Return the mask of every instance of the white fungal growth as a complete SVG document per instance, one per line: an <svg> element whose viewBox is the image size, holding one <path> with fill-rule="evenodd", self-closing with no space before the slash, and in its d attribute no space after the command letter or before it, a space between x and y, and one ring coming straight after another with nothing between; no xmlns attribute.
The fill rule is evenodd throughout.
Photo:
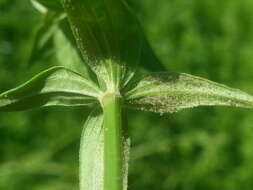
<svg viewBox="0 0 253 190"><path fill-rule="evenodd" d="M151 75L140 80L134 84L132 90L128 91L125 96L127 101L126 101L129 106L136 109L160 113L173 113L185 108L191 108L199 106L209 106L213 105L224 106L229 106L250 108L253 107L253 97L248 94L236 89L230 88L224 85L219 84L202 78L193 76L188 74L175 74L161 73Z"/></svg>

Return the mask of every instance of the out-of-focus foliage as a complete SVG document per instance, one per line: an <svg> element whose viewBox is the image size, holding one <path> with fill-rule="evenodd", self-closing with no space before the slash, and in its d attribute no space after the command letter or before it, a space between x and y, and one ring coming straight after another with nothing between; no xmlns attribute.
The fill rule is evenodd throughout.
<svg viewBox="0 0 253 190"><path fill-rule="evenodd" d="M214 190L218 189L229 190L251 190L253 186L253 111L234 108L222 108L198 108L171 115L158 116L150 113L138 113L131 110L129 114L129 131L132 141L129 188L131 190L153 189L168 190ZM169 71L190 73L232 86L253 94L253 1L249 0L210 1L196 0L192 1L184 0L141 0L137 1L128 0L131 5L137 13L154 50L165 65ZM78 158L79 142L82 124L87 115L86 110L56 108L14 113L0 113L0 190L45 190L67 190L78 189ZM12 0L0 0L0 88L1 92L11 88L25 81L35 73L57 64L56 56L44 57L36 61L33 68L27 70L26 66L31 49L34 32L42 19L28 1Z"/></svg>

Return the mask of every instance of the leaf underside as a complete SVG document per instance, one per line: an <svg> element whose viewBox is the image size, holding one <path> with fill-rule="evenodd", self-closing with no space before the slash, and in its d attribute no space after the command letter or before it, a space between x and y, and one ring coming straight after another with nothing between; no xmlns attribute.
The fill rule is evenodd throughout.
<svg viewBox="0 0 253 190"><path fill-rule="evenodd" d="M103 60L111 59L115 58L119 60L132 59L131 63L134 64L139 57L142 41L142 37L139 30L139 25L136 19L130 14L121 0L111 0L107 1L101 0L63 0L63 5L70 19L77 42L83 54L83 56L94 63ZM126 23L130 28L126 31Z"/></svg>
<svg viewBox="0 0 253 190"><path fill-rule="evenodd" d="M86 77L87 79L90 78L90 73L87 64L85 64L81 57L81 56L76 46L73 35L67 21L67 19L63 19L58 25L57 30L55 30L54 37L54 48L57 60L58 60L60 66L63 66L72 70L73 71L77 72Z"/></svg>
<svg viewBox="0 0 253 190"><path fill-rule="evenodd" d="M125 65L129 68L135 69L138 63L147 68L158 69L162 70L163 66L154 55L148 43L137 19L130 10L125 1L119 0L106 0L108 1L100 0L62 0L62 3L70 21L73 32L80 50L84 58L91 67L96 71L100 64L103 64L105 60L113 60L122 66ZM149 54L149 62L145 57Z"/></svg>
<svg viewBox="0 0 253 190"><path fill-rule="evenodd" d="M155 74L152 74L137 81L132 84L132 89L125 94L126 102L129 107L142 110L160 113L171 113L179 111L186 108L191 108L199 106L229 106L249 108L253 108L253 97L246 93L236 89L230 88L224 85L219 84L202 78L193 76L188 74L180 74L159 73Z"/></svg>
<svg viewBox="0 0 253 190"><path fill-rule="evenodd" d="M103 147L103 117L102 110L97 109L93 111L85 122L81 138L80 151L79 158L80 162L79 167L80 172L79 176L80 184L80 190L98 190L103 189Z"/></svg>
<svg viewBox="0 0 253 190"><path fill-rule="evenodd" d="M49 11L47 12L46 12L42 21L39 25L34 34L34 37L30 55L28 62L28 66L32 66L36 61L39 58L44 57L48 57L52 55L54 50L53 48L52 39L56 29L57 23L62 19L63 15L63 14L56 13L54 12Z"/></svg>
<svg viewBox="0 0 253 190"><path fill-rule="evenodd" d="M91 105L96 103L96 99L100 92L96 85L90 81L84 78L78 74L70 70L63 67L53 67L37 75L33 78L24 84L14 89L8 91L4 93L0 94L0 111L17 111L29 109L37 107L48 106L82 106Z"/></svg>
<svg viewBox="0 0 253 190"><path fill-rule="evenodd" d="M104 188L104 144L103 121L103 114L101 108L97 108L90 114L84 125L84 126L81 138L80 152L79 156L80 164L80 175L79 173L80 181L80 190L103 190ZM124 150L123 155L124 155L123 159L124 163L123 168L123 190L127 190L128 163L129 157L129 150L130 144L129 139L124 139Z"/></svg>
<svg viewBox="0 0 253 190"><path fill-rule="evenodd" d="M79 58L79 51L75 48L75 44L69 31L64 18L65 13L63 12L59 1L41 0L32 0L46 8L44 24L39 29L35 37L34 45L29 63L32 65L38 57L51 55L55 52L60 64L85 76L88 78L92 75L86 65L88 63L96 74L100 83L100 87L105 90L112 87L117 89L124 88L126 84L130 81L134 74L137 64L145 68L155 71L164 69L164 68L153 52L137 19L125 1L117 0L111 0L107 1L101 0L61 0L71 24L72 30L76 39L77 44L84 59ZM108 77L112 84L106 85ZM71 56L71 60L65 58ZM109 78L111 74L112 78ZM52 40L54 36L54 41Z"/></svg>

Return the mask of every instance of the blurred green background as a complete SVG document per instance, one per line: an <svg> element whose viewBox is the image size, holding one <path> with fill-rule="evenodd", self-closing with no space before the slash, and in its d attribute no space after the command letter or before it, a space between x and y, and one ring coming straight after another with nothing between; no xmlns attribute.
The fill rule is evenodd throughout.
<svg viewBox="0 0 253 190"><path fill-rule="evenodd" d="M176 114L160 116L152 113L141 113L129 110L129 129L132 141L129 183L129 190L215 190L219 189L228 190L251 190L253 186L253 114L252 110L218 107L219 108L203 107L190 110L186 110ZM169 71L184 72L200 76L238 88L253 94L253 0L247 0L144 0L128 0L140 19L147 36L154 50ZM78 152L81 127L88 114L87 110L80 109L46 108L14 113L0 113L0 190L78 190ZM43 58L36 61L36 66L28 70L26 66L31 49L35 29L41 20L41 16L31 5L29 1L11 0L0 0L0 93L27 80L34 74L56 64L53 56Z"/></svg>

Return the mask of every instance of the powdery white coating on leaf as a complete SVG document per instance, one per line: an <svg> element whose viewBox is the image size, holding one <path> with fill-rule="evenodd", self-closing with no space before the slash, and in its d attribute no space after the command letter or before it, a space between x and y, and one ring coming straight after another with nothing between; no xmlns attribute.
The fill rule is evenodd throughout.
<svg viewBox="0 0 253 190"><path fill-rule="evenodd" d="M81 138L80 152L79 156L80 164L80 190L104 190L103 181L104 183L104 144L103 121L103 115L102 111L97 109L93 111L85 122ZM128 165L129 157L130 143L130 139L124 138L123 139L124 148L123 153L124 157L123 158L123 190L127 190Z"/></svg>
<svg viewBox="0 0 253 190"><path fill-rule="evenodd" d="M104 91L107 93L115 93L120 94L120 89L122 88L129 82L133 75L133 72L129 70L127 70L125 65L124 64L120 64L114 60L110 59L103 61L99 64L96 64L93 68L100 82L102 82L104 85Z"/></svg>
<svg viewBox="0 0 253 190"><path fill-rule="evenodd" d="M70 70L63 67L54 67L42 72L27 82L22 85L18 87L8 91L0 95L0 111L15 111L29 109L36 107L57 105L64 106L80 106L93 104L97 99L101 92L96 84L84 78L78 74Z"/></svg>
<svg viewBox="0 0 253 190"><path fill-rule="evenodd" d="M128 162L129 164L130 152L130 138L125 138L123 139L124 143L123 141L124 146L123 155L124 155L123 160L123 190L127 190L128 184L128 170L129 166Z"/></svg>
<svg viewBox="0 0 253 190"><path fill-rule="evenodd" d="M133 75L133 71L141 61L146 54L152 54L136 16L132 13L127 5L125 1L112 0L114 1L94 0L61 0L62 4L68 16L69 21L79 49L82 56L85 61L96 74L100 83L102 81L101 88L105 91L109 92L116 91L119 93L120 88L124 88L131 79Z"/></svg>
<svg viewBox="0 0 253 190"><path fill-rule="evenodd" d="M104 148L103 139L103 126L102 128L103 122L103 115L101 111L95 110L88 118L84 126L84 127L81 139L80 152L79 156L80 164L80 190L103 190L103 177L104 169L103 165L104 161L103 156L103 146Z"/></svg>
<svg viewBox="0 0 253 190"><path fill-rule="evenodd" d="M54 36L55 52L57 60L60 65L70 69L73 71L80 73L83 76L85 76L85 78L90 79L89 77L89 73L87 64L84 63L79 53L77 48L74 46L75 44L72 37L70 33L71 31L68 27L67 23L68 24L66 20L62 20L61 22L61 26L59 26L55 29Z"/></svg>
<svg viewBox="0 0 253 190"><path fill-rule="evenodd" d="M222 106L229 106L249 108L253 108L253 97L248 94L236 89L230 88L224 85L219 84L202 78L193 76L188 74L177 74L161 73L157 73L146 77L136 82L135 83L133 88L125 94L127 104L131 107L145 111L157 112L162 114L165 113L173 113L185 108L191 108L199 106L211 106L215 105Z"/></svg>
<svg viewBox="0 0 253 190"><path fill-rule="evenodd" d="M45 80L44 88L40 91L42 92L59 91L64 91L68 92L79 93L87 96L96 97L99 95L99 91L95 84L79 75L67 69L62 68L57 70Z"/></svg>

